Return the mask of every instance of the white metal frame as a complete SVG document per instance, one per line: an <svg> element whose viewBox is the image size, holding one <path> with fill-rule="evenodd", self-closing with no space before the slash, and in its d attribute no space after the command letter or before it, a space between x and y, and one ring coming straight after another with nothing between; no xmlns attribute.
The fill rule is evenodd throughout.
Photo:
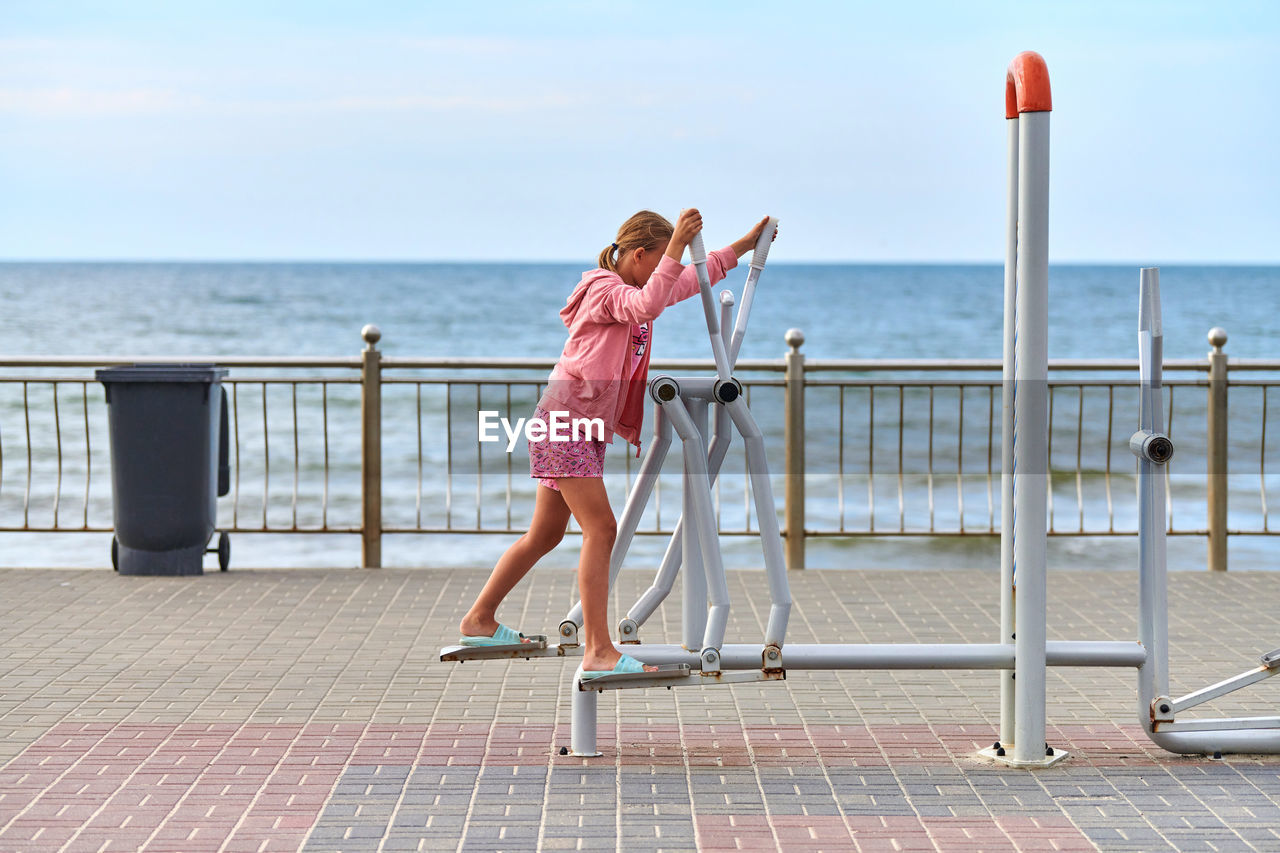
<svg viewBox="0 0 1280 853"><path fill-rule="evenodd" d="M1202 718L1175 720L1177 714L1280 673L1280 648L1262 655L1259 667L1176 699L1169 696L1169 662L1165 507L1167 487L1163 469L1174 452L1173 443L1163 434L1162 372L1162 331L1158 268L1145 268L1141 271L1139 320L1140 428L1130 439L1130 448L1139 460L1140 643L1147 649L1147 659L1139 669L1140 721L1149 737L1163 749L1182 754L1280 753L1280 716L1239 718Z"/></svg>
<svg viewBox="0 0 1280 853"><path fill-rule="evenodd" d="M1164 468L1173 445L1161 432L1161 344L1157 271L1143 269L1140 302L1141 427L1130 443L1140 462L1140 642L1046 641L1046 504L1048 469L1047 337L1049 121L1048 74L1040 55L1027 52L1010 64L1006 87L1009 127L1009 201L1005 290L1000 642L987 644L784 644L791 600L762 437L732 373L775 226L771 220L755 250L733 333L728 332L734 297L723 292L717 318L700 235L691 246L716 368L716 378L655 377L649 385L655 406L654 437L626 503L610 563L610 587L616 579L675 433L681 438L685 474L683 512L655 580L618 625L628 654L660 671L583 680L578 669L572 694L571 750L576 756L596 756L597 696L605 690L783 680L787 670L888 669L1001 669L1001 740L982 754L1015 767L1045 767L1066 757L1045 743L1046 666L1137 667L1144 728L1156 743L1174 752L1280 752L1280 717L1174 722L1174 714L1280 672L1280 650L1265 655L1260 668L1175 700L1168 698L1167 596L1165 590ZM765 635L759 644L725 644L730 602L710 492L731 438L731 428L744 438L772 605ZM497 649L444 648L442 660L506 657L546 657L580 653L581 603L560 623L559 644L535 643ZM639 630L670 592L680 568L684 567L682 644L639 644ZM710 407L715 406L714 428L708 426Z"/></svg>

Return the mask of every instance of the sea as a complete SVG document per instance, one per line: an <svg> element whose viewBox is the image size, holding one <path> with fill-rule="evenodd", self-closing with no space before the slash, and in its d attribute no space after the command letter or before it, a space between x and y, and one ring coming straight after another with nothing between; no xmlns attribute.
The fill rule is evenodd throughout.
<svg viewBox="0 0 1280 853"><path fill-rule="evenodd" d="M204 357L237 356L356 356L362 347L361 327L374 323L382 332L379 348L391 357L461 356L555 358L566 335L557 313L588 263L240 263L0 262L0 357L39 355ZM1000 358L1004 269L998 264L803 264L774 261L761 278L741 359L778 359L788 350L783 338L789 328L803 331L806 358ZM1205 359L1211 327L1226 329L1231 359L1280 359L1280 266L1171 266L1161 268L1165 358ZM1136 359L1139 264L1127 265L1054 265L1050 272L1050 358ZM811 540L808 564L828 568L915 569L998 565L998 547L992 537ZM259 568L359 564L357 536L237 535L232 566ZM108 540L101 534L0 533L0 566L103 566ZM385 546L388 566L493 565L511 536L405 536ZM0 403L0 527L20 523L25 482L19 453L24 411L10 396ZM1129 570L1137 568L1136 536L1096 538L1060 537L1051 540L1052 567ZM653 358L707 358L710 354L700 300L693 299L667 309L655 325ZM1280 537L1238 535L1230 541L1231 568L1256 570L1280 567ZM1206 545L1200 536L1181 536L1170 541L1170 569L1204 570ZM630 565L644 566L660 558L662 543L651 536ZM576 544L569 540L545 562L564 567L576 562ZM731 565L759 566L744 543L735 542ZM1259 500L1257 483L1240 489L1246 515ZM1263 421L1241 424L1241 441L1258 441ZM742 290L745 264L715 289ZM1264 468L1267 456L1245 447L1240 452ZM1255 405L1234 417L1246 421L1264 417ZM414 497L390 494L383 501L413 503ZM1232 473L1266 482L1246 467ZM391 490L413 478L389 478Z"/></svg>

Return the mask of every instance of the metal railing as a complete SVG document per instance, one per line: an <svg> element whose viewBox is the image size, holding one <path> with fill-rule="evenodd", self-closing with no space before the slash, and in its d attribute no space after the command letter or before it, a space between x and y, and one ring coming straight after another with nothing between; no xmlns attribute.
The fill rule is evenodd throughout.
<svg viewBox="0 0 1280 853"><path fill-rule="evenodd" d="M231 493L219 503L219 528L230 532L360 534L364 566L381 565L383 536L390 534L510 534L524 531L535 491L523 443L513 449L478 441L477 411L491 409L512 420L531 414L554 360L459 358L385 358L377 348L380 332L369 325L362 354L347 358L213 358L228 369L233 475ZM780 509L790 568L804 567L804 540L813 537L993 536L999 534L1000 360L806 360L801 332L792 329L784 359L740 360L736 371L763 432L784 504ZM107 532L112 528L105 400L90 369L114 364L183 360L25 357L0 360L0 533ZM1207 537L1210 569L1226 569L1226 536L1276 533L1269 521L1267 469L1269 394L1280 378L1236 378L1236 371L1280 373L1280 361L1226 359L1224 331L1214 329L1209 359L1166 361L1167 429L1179 448L1169 476L1168 533ZM1136 423L1137 361L1072 359L1050 362L1049 533L1056 536L1134 535L1138 528L1131 495L1137 467L1126 445ZM731 449L715 488L718 524L726 536L756 533L741 446ZM675 453L637 532L669 536L679 515L679 458ZM607 467L606 484L620 506L639 461L626 451ZM655 361L651 372L710 374L709 360Z"/></svg>

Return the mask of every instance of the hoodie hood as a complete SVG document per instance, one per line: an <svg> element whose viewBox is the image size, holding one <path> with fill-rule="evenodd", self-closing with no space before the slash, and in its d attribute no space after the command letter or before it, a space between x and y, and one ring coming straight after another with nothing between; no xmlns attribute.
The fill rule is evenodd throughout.
<svg viewBox="0 0 1280 853"><path fill-rule="evenodd" d="M560 310L559 314L566 328L572 328L573 323L582 307L591 286L596 282L609 277L619 278L616 273L600 268L584 271L581 279L569 296L564 307Z"/></svg>
<svg viewBox="0 0 1280 853"><path fill-rule="evenodd" d="M582 307L582 302L586 301L586 294L593 284L604 278L617 278L619 274L610 272L606 269L590 269L582 274L582 279L568 296L561 310L561 318L564 322L564 328L573 329L573 323Z"/></svg>

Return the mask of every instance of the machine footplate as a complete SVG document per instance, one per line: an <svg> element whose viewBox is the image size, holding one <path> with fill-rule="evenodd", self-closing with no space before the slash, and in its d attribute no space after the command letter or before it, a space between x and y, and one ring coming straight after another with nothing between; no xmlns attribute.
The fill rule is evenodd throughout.
<svg viewBox="0 0 1280 853"><path fill-rule="evenodd" d="M443 662L461 662L477 660L512 659L516 658L561 657L581 652L581 647L577 645L568 646L548 645L546 635L530 635L531 642L502 645L477 646L454 645L441 648L439 659Z"/></svg>
<svg viewBox="0 0 1280 853"><path fill-rule="evenodd" d="M785 670L769 672L756 670L721 672L713 675L705 675L686 664L660 665L657 671L640 673L622 673L597 677L589 680L578 680L578 690L589 692L609 690L688 686L710 686L724 684L785 680Z"/></svg>

